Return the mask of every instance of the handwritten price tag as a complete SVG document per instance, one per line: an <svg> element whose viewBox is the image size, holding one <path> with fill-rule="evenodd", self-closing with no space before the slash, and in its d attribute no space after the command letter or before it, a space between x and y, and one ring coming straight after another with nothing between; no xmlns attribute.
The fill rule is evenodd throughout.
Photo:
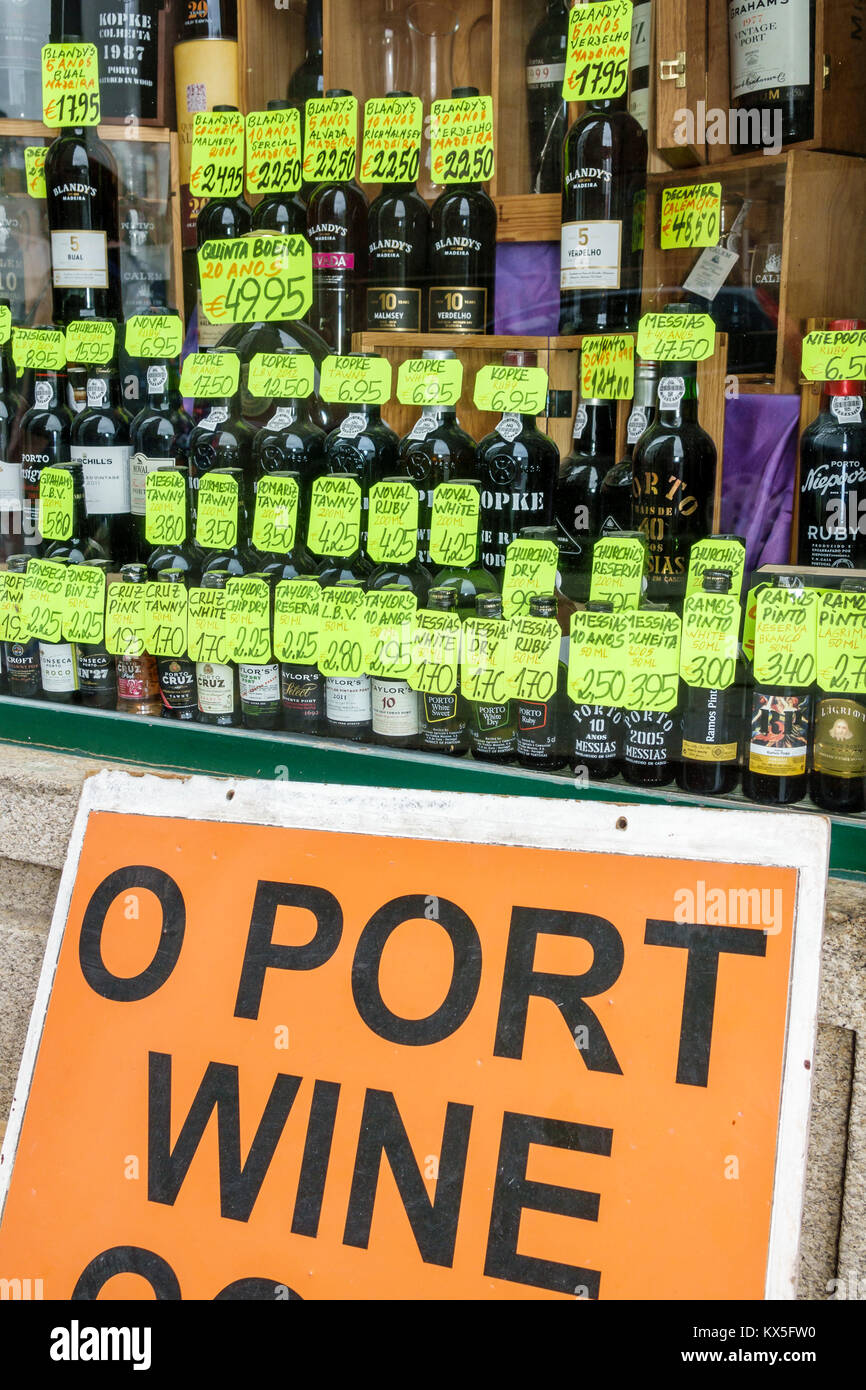
<svg viewBox="0 0 866 1390"><path fill-rule="evenodd" d="M7 571L0 571L0 642L27 642L27 631L23 619L23 605L25 585L25 575Z"/></svg>
<svg viewBox="0 0 866 1390"><path fill-rule="evenodd" d="M21 329L16 327L13 331L13 359L19 372L26 370L62 371L66 367L65 338L63 332L55 330Z"/></svg>
<svg viewBox="0 0 866 1390"><path fill-rule="evenodd" d="M63 595L66 569L64 565L34 558L30 560L26 570L22 616L25 628L31 637L49 643L59 643L62 639Z"/></svg>
<svg viewBox="0 0 866 1390"><path fill-rule="evenodd" d="M680 655L680 675L686 684L693 687L722 690L729 688L735 681L741 613L739 601L732 595L726 595L698 592L687 597L684 605L682 639Z"/></svg>
<svg viewBox="0 0 866 1390"><path fill-rule="evenodd" d="M607 708L617 708L622 705L627 683L627 664L630 628L629 615L624 611L608 614L582 611L571 615L568 678L568 695L576 705L596 705Z"/></svg>
<svg viewBox="0 0 866 1390"><path fill-rule="evenodd" d="M52 127L73 126L97 126L101 116L100 102L98 57L96 46L90 43L48 43L42 47L42 117L44 124Z"/></svg>
<svg viewBox="0 0 866 1390"><path fill-rule="evenodd" d="M713 356L715 352L715 325L708 314L679 314L649 313L641 318L638 329L637 350L639 357L647 361L668 361L697 362Z"/></svg>
<svg viewBox="0 0 866 1390"><path fill-rule="evenodd" d="M209 472L200 479L196 512L196 543L204 549L229 549L237 544L238 516L238 484L234 477Z"/></svg>
<svg viewBox="0 0 866 1390"><path fill-rule="evenodd" d="M351 95L337 98L318 98L306 100L303 165L304 179L309 182L346 182L354 179L356 173L358 106L357 98Z"/></svg>
<svg viewBox="0 0 866 1390"><path fill-rule="evenodd" d="M395 98L373 98L365 102L362 156L359 178L362 183L399 183L414 184L418 179L423 122L423 104L419 98L411 96Z"/></svg>
<svg viewBox="0 0 866 1390"><path fill-rule="evenodd" d="M188 655L191 661L225 665L230 660L226 614L226 593L224 589L194 588L188 591L187 633Z"/></svg>
<svg viewBox="0 0 866 1390"><path fill-rule="evenodd" d="M382 481L371 487L369 499L369 531L367 547L368 553L375 564L389 563L403 565L410 563L417 555L419 499L418 488L410 481Z"/></svg>
<svg viewBox="0 0 866 1390"><path fill-rule="evenodd" d="M619 537L604 537L593 546L590 601L610 602L615 610L638 608L642 594L644 578L648 565L648 543L642 535L623 535Z"/></svg>
<svg viewBox="0 0 866 1390"><path fill-rule="evenodd" d="M276 586L274 608L274 655L279 662L293 666L316 666L318 655L322 590L316 580L296 580L280 581Z"/></svg>
<svg viewBox="0 0 866 1390"><path fill-rule="evenodd" d="M68 362L79 364L105 365L111 362L114 353L116 329L114 322L95 320L74 320L66 327L66 357Z"/></svg>
<svg viewBox="0 0 866 1390"><path fill-rule="evenodd" d="M171 314L144 314L133 316L127 320L125 328L125 347L129 356L151 359L166 359L178 357L183 345L183 327L179 316Z"/></svg>
<svg viewBox="0 0 866 1390"><path fill-rule="evenodd" d="M67 566L64 586L62 627L64 640L76 643L95 644L103 642L106 587L106 575L97 567L85 565Z"/></svg>
<svg viewBox="0 0 866 1390"><path fill-rule="evenodd" d="M181 472L165 469L154 469L147 474L145 501L145 536L149 545L181 545L186 539L186 482Z"/></svg>
<svg viewBox="0 0 866 1390"><path fill-rule="evenodd" d="M282 110L249 113L246 118L247 190L252 194L293 193L300 188L302 181L302 161L300 115L297 109L287 108Z"/></svg>
<svg viewBox="0 0 866 1390"><path fill-rule="evenodd" d="M8 305L0 305L0 345L4 344L9 341L12 333L11 311Z"/></svg>
<svg viewBox="0 0 866 1390"><path fill-rule="evenodd" d="M276 474L260 479L257 487L252 540L253 546L260 551L279 554L289 554L295 543L299 495L299 481L293 476Z"/></svg>
<svg viewBox="0 0 866 1390"><path fill-rule="evenodd" d="M181 374L180 388L182 396L208 399L234 396L238 388L240 365L238 356L230 351L190 353L184 361Z"/></svg>
<svg viewBox="0 0 866 1390"><path fill-rule="evenodd" d="M303 236L252 233L238 238L206 242L197 252L203 312L211 324L244 323L252 321L295 320L302 318L312 304L312 255L310 245Z"/></svg>
<svg viewBox="0 0 866 1390"><path fill-rule="evenodd" d="M146 614L145 609L145 585L119 582L108 585L106 597L105 630L104 641L109 653L116 656L134 657L143 655L145 651Z"/></svg>
<svg viewBox="0 0 866 1390"><path fill-rule="evenodd" d="M840 695L866 695L866 593L828 591L821 595L818 607L818 629L817 644L818 684L825 691Z"/></svg>
<svg viewBox="0 0 866 1390"><path fill-rule="evenodd" d="M392 370L390 362L386 358L354 355L333 355L325 358L321 365L320 388L319 395L328 403L383 405L390 399L392 387Z"/></svg>
<svg viewBox="0 0 866 1390"><path fill-rule="evenodd" d="M554 618L519 616L510 622L506 658L506 691L511 698L546 703L556 692L561 639L562 635L558 621Z"/></svg>
<svg viewBox="0 0 866 1390"><path fill-rule="evenodd" d="M307 542L308 548L317 556L347 557L359 549L362 497L360 485L353 477L346 475L332 475L315 479L312 490Z"/></svg>
<svg viewBox="0 0 866 1390"><path fill-rule="evenodd" d="M581 394L586 399L624 399L631 400L634 395L634 336L629 334L589 336L583 338L581 349Z"/></svg>
<svg viewBox="0 0 866 1390"><path fill-rule="evenodd" d="M812 684L816 677L818 591L814 589L778 589L774 587L762 590L757 597L756 620L754 642L754 678L761 685L803 688Z"/></svg>
<svg viewBox="0 0 866 1390"><path fill-rule="evenodd" d="M437 100L432 103L430 123L431 145L431 174L433 183L444 185L472 182L485 182L492 179L495 169L492 96L480 96Z"/></svg>
<svg viewBox="0 0 866 1390"><path fill-rule="evenodd" d="M434 489L431 523L430 554L433 564L445 566L469 566L476 561L478 552L480 513L480 492L476 487L462 483L443 483Z"/></svg>
<svg viewBox="0 0 866 1390"><path fill-rule="evenodd" d="M544 369L499 365L488 365L480 369L476 375L474 391L474 402L477 409L499 413L517 413L536 416L546 413L548 386L548 375Z"/></svg>
<svg viewBox="0 0 866 1390"><path fill-rule="evenodd" d="M145 583L145 645L147 652L154 656L179 658L187 652L187 627L188 597L185 584L157 582Z"/></svg>
<svg viewBox="0 0 866 1390"><path fill-rule="evenodd" d="M227 641L230 659L248 665L267 665L271 660L270 587L267 581L256 575L228 579L225 589L226 602L225 607Z"/></svg>
<svg viewBox="0 0 866 1390"><path fill-rule="evenodd" d="M695 543L690 552L686 596L702 591L704 575L709 570L729 571L732 575L730 594L738 599L741 595L746 563L746 543L744 538L730 536L706 538Z"/></svg>
<svg viewBox="0 0 866 1390"><path fill-rule="evenodd" d="M503 609L506 618L528 615L530 599L534 596L552 596L555 590L559 559L558 547L551 541L539 541L517 538L509 544L506 553L506 563L502 589Z"/></svg>
<svg viewBox="0 0 866 1390"><path fill-rule="evenodd" d="M198 112L194 115L189 187L192 194L197 198L236 197L243 192L245 118L238 112Z"/></svg>
<svg viewBox="0 0 866 1390"><path fill-rule="evenodd" d="M363 673L367 644L367 634L365 622L365 595L362 588L329 587L322 592L318 663L321 672L325 677L340 678L355 677Z"/></svg>
<svg viewBox="0 0 866 1390"><path fill-rule="evenodd" d="M605 2L579 5L572 9L569 20L568 44L562 95L567 102L617 98L625 92L628 80L633 8L629 0L605 0Z"/></svg>
<svg viewBox="0 0 866 1390"><path fill-rule="evenodd" d="M286 399L306 399L312 394L314 386L314 361L308 353L257 353L249 362L248 387L250 395L263 399L269 398Z"/></svg>
<svg viewBox="0 0 866 1390"><path fill-rule="evenodd" d="M412 663L406 679L411 688L422 693L443 696L453 694L457 688L461 625L458 614L425 609L418 612L412 635Z"/></svg>
<svg viewBox="0 0 866 1390"><path fill-rule="evenodd" d="M663 190L661 210L661 235L660 240L662 249L710 247L717 245L720 236L722 191L720 183L700 183L693 185Z"/></svg>
<svg viewBox="0 0 866 1390"><path fill-rule="evenodd" d="M392 680L406 680L411 664L412 635L417 609L417 598L410 590L395 587L367 593L365 600L365 621L368 637L366 668L369 675Z"/></svg>
<svg viewBox="0 0 866 1390"><path fill-rule="evenodd" d="M48 540L66 540L72 537L73 523L73 502L74 486L72 474L66 469L46 467L39 474L39 524L42 535Z"/></svg>
<svg viewBox="0 0 866 1390"><path fill-rule="evenodd" d="M44 170L45 159L47 152L47 146L25 147L25 173L28 195L36 199L43 199L47 197L47 193Z"/></svg>
<svg viewBox="0 0 866 1390"><path fill-rule="evenodd" d="M397 399L401 404L420 406L428 405L453 406L459 402L462 393L463 373L463 363L456 358L439 360L409 359L400 364L398 372Z"/></svg>
<svg viewBox="0 0 866 1390"><path fill-rule="evenodd" d="M803 377L808 381L822 382L843 380L866 381L866 330L850 330L846 331L813 331L804 338L801 369Z"/></svg>
<svg viewBox="0 0 866 1390"><path fill-rule="evenodd" d="M628 613L629 637L627 652L627 681L623 706L627 709L667 712L677 706L679 683L679 655L681 636L681 619L676 613L656 612L639 610Z"/></svg>
<svg viewBox="0 0 866 1390"><path fill-rule="evenodd" d="M462 633L461 688L464 697L472 703L505 704L509 698L506 677L506 669L508 650L509 624L501 620L469 618L464 622Z"/></svg>

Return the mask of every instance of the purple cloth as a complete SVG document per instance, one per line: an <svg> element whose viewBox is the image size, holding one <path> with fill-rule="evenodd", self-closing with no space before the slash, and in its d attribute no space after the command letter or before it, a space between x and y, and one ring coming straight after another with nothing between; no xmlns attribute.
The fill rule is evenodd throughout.
<svg viewBox="0 0 866 1390"><path fill-rule="evenodd" d="M560 251L558 242L510 243L503 242L497 245L496 272L495 333L513 336L554 336L558 333L559 317L559 263Z"/></svg>
<svg viewBox="0 0 866 1390"><path fill-rule="evenodd" d="M785 564L789 561L793 502L795 485L800 403L798 396L761 394L744 396L728 401L726 409L723 473L722 528L724 533L741 535L747 538L747 573L762 564Z"/></svg>

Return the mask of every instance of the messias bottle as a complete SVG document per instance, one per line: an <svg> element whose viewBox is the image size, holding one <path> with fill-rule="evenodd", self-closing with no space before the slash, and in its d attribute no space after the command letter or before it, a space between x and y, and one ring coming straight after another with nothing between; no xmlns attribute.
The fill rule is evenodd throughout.
<svg viewBox="0 0 866 1390"><path fill-rule="evenodd" d="M448 185L433 204L430 217L430 278L428 304L429 332L482 334L494 332L495 310L495 266L497 223L496 207L479 182ZM453 98L478 96L478 88L453 89Z"/></svg>
<svg viewBox="0 0 866 1390"><path fill-rule="evenodd" d="M777 153L779 144L811 139L814 132L814 103L815 0L785 0L781 3L758 4L753 0L729 0L730 95L737 118L737 137L731 144L735 154L772 146Z"/></svg>
<svg viewBox="0 0 866 1390"><path fill-rule="evenodd" d="M617 774L621 754L623 721L623 709L616 707L574 703L569 701L570 716L568 740L569 761L573 770L593 781L608 780ZM611 613L615 610L610 602L593 601L586 603L586 612Z"/></svg>
<svg viewBox="0 0 866 1390"><path fill-rule="evenodd" d="M516 757L516 715L513 701L507 700L502 703L466 702L469 740L472 756L479 761L497 764L511 763ZM478 594L476 600L476 615L479 620L499 622L504 622L502 599L499 594Z"/></svg>
<svg viewBox="0 0 866 1390"><path fill-rule="evenodd" d="M824 390L826 394L820 414L801 436L800 455L800 485L797 563L813 567L866 568L866 420L864 416L864 382L825 382ZM833 331L855 330L864 326L860 320L834 320L830 326Z"/></svg>
<svg viewBox="0 0 866 1390"><path fill-rule="evenodd" d="M120 385L116 361L91 367L87 383L87 406L74 420L71 431L71 458L82 462L88 519L92 536L119 565L128 562L137 552L137 537L131 510L130 455L130 418L121 405Z"/></svg>

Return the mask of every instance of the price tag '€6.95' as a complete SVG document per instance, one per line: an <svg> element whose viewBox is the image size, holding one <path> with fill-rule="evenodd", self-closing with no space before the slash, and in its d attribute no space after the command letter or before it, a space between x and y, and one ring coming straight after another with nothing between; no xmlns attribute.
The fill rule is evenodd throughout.
<svg viewBox="0 0 866 1390"><path fill-rule="evenodd" d="M493 364L482 367L476 375L474 391L474 402L477 409L499 413L510 413L538 416L547 412L548 374L543 368Z"/></svg>
<svg viewBox="0 0 866 1390"><path fill-rule="evenodd" d="M183 344L183 328L179 316L172 314L140 314L128 318L125 327L125 347L129 356L150 359L169 359L179 357Z"/></svg>
<svg viewBox="0 0 866 1390"><path fill-rule="evenodd" d="M251 233L238 238L206 241L197 253L203 310L208 322L217 325L255 321L294 320L302 318L312 303L312 254L309 242L303 236Z"/></svg>
<svg viewBox="0 0 866 1390"><path fill-rule="evenodd" d="M433 405L445 407L457 405L462 394L463 364L457 359L434 359L412 358L401 363L398 370L397 399L401 404L419 406Z"/></svg>

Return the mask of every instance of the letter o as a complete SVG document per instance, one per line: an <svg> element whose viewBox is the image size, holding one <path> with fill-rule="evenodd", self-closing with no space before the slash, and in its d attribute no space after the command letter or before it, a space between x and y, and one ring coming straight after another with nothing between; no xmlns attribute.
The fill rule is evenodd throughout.
<svg viewBox="0 0 866 1390"><path fill-rule="evenodd" d="M170 976L179 957L185 930L185 903L181 892L174 880L165 872L152 866L123 867L110 873L95 890L84 913L79 941L79 961L83 975L92 989L103 997L118 1002L130 1002L140 1000L156 992ZM101 951L102 930L109 907L118 896L133 888L150 891L160 900L163 916L160 940L152 961L140 974L130 977L116 977L104 964Z"/></svg>
<svg viewBox="0 0 866 1390"><path fill-rule="evenodd" d="M78 1280L71 1296L72 1301L91 1301L96 1299L106 1282L117 1274L129 1273L141 1276L150 1284L158 1301L180 1301L182 1297L179 1282L170 1265L158 1255L144 1248L132 1246L117 1246L101 1252L85 1268Z"/></svg>
<svg viewBox="0 0 866 1390"><path fill-rule="evenodd" d="M214 1296L214 1301L277 1301L275 1291L286 1287L288 1294L288 1301L303 1301L302 1296L282 1281L252 1276L238 1279L230 1283Z"/></svg>

